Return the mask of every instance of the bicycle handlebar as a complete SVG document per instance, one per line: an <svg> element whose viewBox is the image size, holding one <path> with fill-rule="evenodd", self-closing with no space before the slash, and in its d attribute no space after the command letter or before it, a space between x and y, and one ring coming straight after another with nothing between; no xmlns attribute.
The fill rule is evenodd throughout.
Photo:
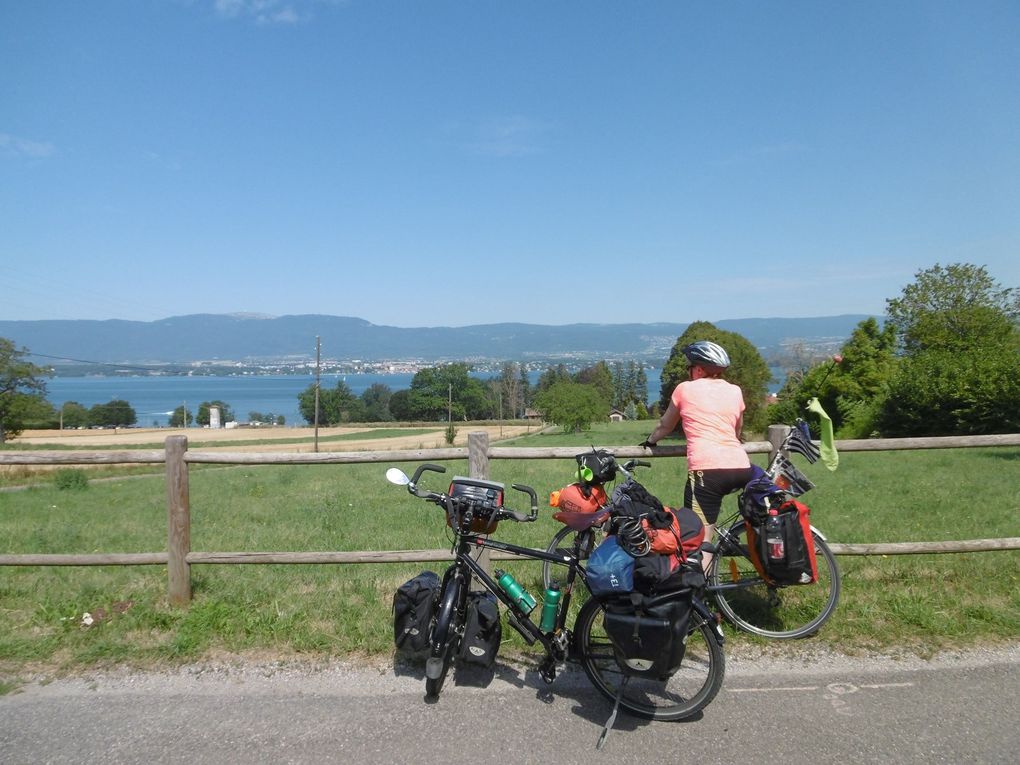
<svg viewBox="0 0 1020 765"><path fill-rule="evenodd" d="M478 500L470 497L454 497L444 493L439 493L421 489L417 485L423 473L428 471L442 473L446 472L446 467L430 463L425 463L420 465L407 485L408 490L412 495L441 506L448 510L454 506L460 506L467 510L472 511L481 504ZM503 505L493 508L497 520L512 520L516 522L534 522L538 516L538 500L536 491L530 486L515 483L510 486L514 489L528 495L531 501L530 514L522 513Z"/></svg>

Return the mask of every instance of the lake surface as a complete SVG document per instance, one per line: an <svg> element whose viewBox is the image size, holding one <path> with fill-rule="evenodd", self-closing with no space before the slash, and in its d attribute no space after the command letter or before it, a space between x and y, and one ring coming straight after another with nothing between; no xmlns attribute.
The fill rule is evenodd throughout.
<svg viewBox="0 0 1020 765"><path fill-rule="evenodd" d="M314 383L314 375L189 376L120 376L57 377L47 380L47 398L58 410L65 402L74 401L87 408L114 400L125 400L135 409L139 427L167 426L171 412L183 405L193 414L202 402L219 400L229 404L238 422L248 422L250 412L284 417L287 425L304 425L298 406L298 394ZM343 379L355 395L359 395L376 383L386 384L394 391L410 388L414 373L321 375L322 389L335 388L338 379ZM647 370L650 402L658 399L660 382L658 370ZM531 382L536 384L541 372L533 372ZM482 379L495 377L490 373L474 375Z"/></svg>
<svg viewBox="0 0 1020 765"><path fill-rule="evenodd" d="M139 426L164 426L168 424L170 413L183 405L193 414L202 402L220 400L229 405L238 421L247 423L250 411L284 417L287 425L305 425L298 408L298 395L314 383L314 375L188 376L119 376L55 377L47 382L47 399L58 408L65 402L74 401L87 408L117 399L126 401L135 409ZM388 385L394 390L409 388L414 374L355 374L342 376L355 395L359 395L376 382ZM322 389L335 387L338 375L321 375Z"/></svg>

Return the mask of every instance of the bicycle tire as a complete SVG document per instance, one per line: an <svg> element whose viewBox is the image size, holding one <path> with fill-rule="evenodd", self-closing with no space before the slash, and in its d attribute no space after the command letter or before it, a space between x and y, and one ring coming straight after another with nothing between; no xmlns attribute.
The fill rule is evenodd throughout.
<svg viewBox="0 0 1020 765"><path fill-rule="evenodd" d="M590 534L588 542L583 543L580 551L579 560L583 561L588 559L596 544L597 529L593 528L587 531L576 531L565 525L557 531L545 551L549 553L574 554L574 534ZM558 571L565 571L565 567L543 560L543 588L548 589L553 582L562 582L562 579L557 577Z"/></svg>
<svg viewBox="0 0 1020 765"><path fill-rule="evenodd" d="M841 578L835 557L823 539L816 532L812 532L818 570L818 582L808 585L769 586L754 568L747 554L746 529L742 521L732 526L719 544L708 575L708 589L725 618L737 628L763 637L780 640L800 639L815 634L834 613L841 591Z"/></svg>
<svg viewBox="0 0 1020 765"><path fill-rule="evenodd" d="M435 699L439 696L456 653L460 632L459 618L462 582L457 576L451 576L447 581L441 594L429 650L429 656L426 663L426 698ZM428 676L433 672L438 674L434 677Z"/></svg>
<svg viewBox="0 0 1020 765"><path fill-rule="evenodd" d="M693 612L684 660L676 673L666 680L656 680L631 676L619 701L620 707L635 716L647 719L670 721L682 720L694 716L712 701L722 686L725 670L724 655L712 625L705 621L697 612ZM611 643L603 630L603 606L592 598L581 609L574 626L575 655L595 688L610 701L615 701L624 673L616 659Z"/></svg>

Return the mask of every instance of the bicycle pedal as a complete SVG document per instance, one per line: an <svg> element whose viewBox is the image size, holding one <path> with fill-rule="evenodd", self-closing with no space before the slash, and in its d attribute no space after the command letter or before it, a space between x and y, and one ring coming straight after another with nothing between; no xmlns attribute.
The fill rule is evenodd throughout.
<svg viewBox="0 0 1020 765"><path fill-rule="evenodd" d="M547 655L539 665L538 670L541 678L547 684L551 684L555 681L561 662L555 656Z"/></svg>

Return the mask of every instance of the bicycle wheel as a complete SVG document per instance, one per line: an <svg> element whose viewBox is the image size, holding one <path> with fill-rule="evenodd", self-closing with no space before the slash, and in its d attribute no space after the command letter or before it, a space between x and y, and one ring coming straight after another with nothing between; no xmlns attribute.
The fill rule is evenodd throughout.
<svg viewBox="0 0 1020 765"><path fill-rule="evenodd" d="M593 528L583 531L575 531L567 526L563 526L554 536L545 551L549 553L574 554L575 533L582 536L579 560L587 560L595 546L596 535L601 533L601 529ZM543 584L545 589L549 589L551 582L562 582L562 576L567 568L543 560Z"/></svg>
<svg viewBox="0 0 1020 765"><path fill-rule="evenodd" d="M426 662L426 697L434 699L439 695L458 647L461 627L458 623L461 610L461 594L463 583L459 577L453 575L448 580L440 596L440 603L437 611L435 625L429 648L429 656Z"/></svg>
<svg viewBox="0 0 1020 765"><path fill-rule="evenodd" d="M694 715L711 702L721 687L725 671L723 651L717 640L712 626L695 612L691 616L691 625L683 660L679 669L667 680L656 680L635 676L629 678L619 702L621 707L635 716L650 719L672 721L685 719ZM574 626L575 654L593 685L610 701L614 701L625 676L615 657L613 648L603 628L603 606L593 598L582 607Z"/></svg>
<svg viewBox="0 0 1020 765"><path fill-rule="evenodd" d="M817 533L812 533L818 571L818 581L810 585L769 586L759 575L747 554L746 529L741 521L733 526L722 537L708 575L708 588L724 616L737 628L772 639L794 639L813 635L828 620L836 608L841 588L840 576L835 556Z"/></svg>

